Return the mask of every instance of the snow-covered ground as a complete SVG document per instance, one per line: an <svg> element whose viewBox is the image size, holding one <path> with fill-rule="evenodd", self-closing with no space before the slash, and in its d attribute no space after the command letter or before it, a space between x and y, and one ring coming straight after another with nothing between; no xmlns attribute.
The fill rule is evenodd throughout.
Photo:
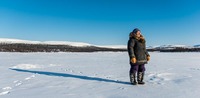
<svg viewBox="0 0 200 98"><path fill-rule="evenodd" d="M199 92L200 90L200 53L164 53L154 52L150 53L151 55L151 61L146 66L145 85L135 85L137 86L130 85L128 73L129 69L129 65L128 54L125 52L95 52L93 53L0 53L0 98L199 98L200 94Z"/></svg>

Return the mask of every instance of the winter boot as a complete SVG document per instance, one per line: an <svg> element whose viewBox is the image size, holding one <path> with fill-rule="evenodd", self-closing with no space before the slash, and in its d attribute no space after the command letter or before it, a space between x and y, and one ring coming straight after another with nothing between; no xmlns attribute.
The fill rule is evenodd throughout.
<svg viewBox="0 0 200 98"><path fill-rule="evenodd" d="M130 73L130 80L131 84L136 85L137 85L136 77L136 73Z"/></svg>
<svg viewBox="0 0 200 98"><path fill-rule="evenodd" d="M143 82L144 74L144 72L138 72L137 78L138 84L142 84L141 85L145 84L145 82Z"/></svg>

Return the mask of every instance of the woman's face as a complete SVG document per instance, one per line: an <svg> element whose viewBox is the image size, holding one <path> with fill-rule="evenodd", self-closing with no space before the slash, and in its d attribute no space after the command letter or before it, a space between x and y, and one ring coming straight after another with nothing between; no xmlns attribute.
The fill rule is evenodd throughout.
<svg viewBox="0 0 200 98"><path fill-rule="evenodd" d="M139 31L137 31L136 36L139 37L141 36L141 32Z"/></svg>

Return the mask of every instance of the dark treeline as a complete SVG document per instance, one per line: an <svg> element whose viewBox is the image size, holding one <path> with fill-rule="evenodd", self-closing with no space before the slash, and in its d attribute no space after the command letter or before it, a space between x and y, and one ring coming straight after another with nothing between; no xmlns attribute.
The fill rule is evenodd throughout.
<svg viewBox="0 0 200 98"><path fill-rule="evenodd" d="M41 44L30 44L16 43L10 44L4 43L0 43L0 52L88 52L105 51L116 51L114 52L121 51L126 51L126 49L121 49L105 48L97 47L93 46L79 47L72 46L66 45L57 45Z"/></svg>
<svg viewBox="0 0 200 98"><path fill-rule="evenodd" d="M120 52L127 51L127 49L123 49L109 48L105 48L93 46L78 47L67 45L57 45L41 44L31 44L15 43L0 43L0 52L90 52L107 51ZM177 47L173 48L158 48L146 49L151 52L157 51L162 52L200 52L200 48L186 48Z"/></svg>

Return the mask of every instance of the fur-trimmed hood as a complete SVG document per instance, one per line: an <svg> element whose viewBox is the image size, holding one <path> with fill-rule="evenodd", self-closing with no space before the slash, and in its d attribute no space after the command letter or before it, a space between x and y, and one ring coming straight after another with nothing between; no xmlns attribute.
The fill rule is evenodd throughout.
<svg viewBox="0 0 200 98"><path fill-rule="evenodd" d="M129 34L129 38L132 39L132 38L137 40L142 43L145 43L146 41L144 37L143 36L142 34L139 38L138 36L137 38L136 33L132 32Z"/></svg>

